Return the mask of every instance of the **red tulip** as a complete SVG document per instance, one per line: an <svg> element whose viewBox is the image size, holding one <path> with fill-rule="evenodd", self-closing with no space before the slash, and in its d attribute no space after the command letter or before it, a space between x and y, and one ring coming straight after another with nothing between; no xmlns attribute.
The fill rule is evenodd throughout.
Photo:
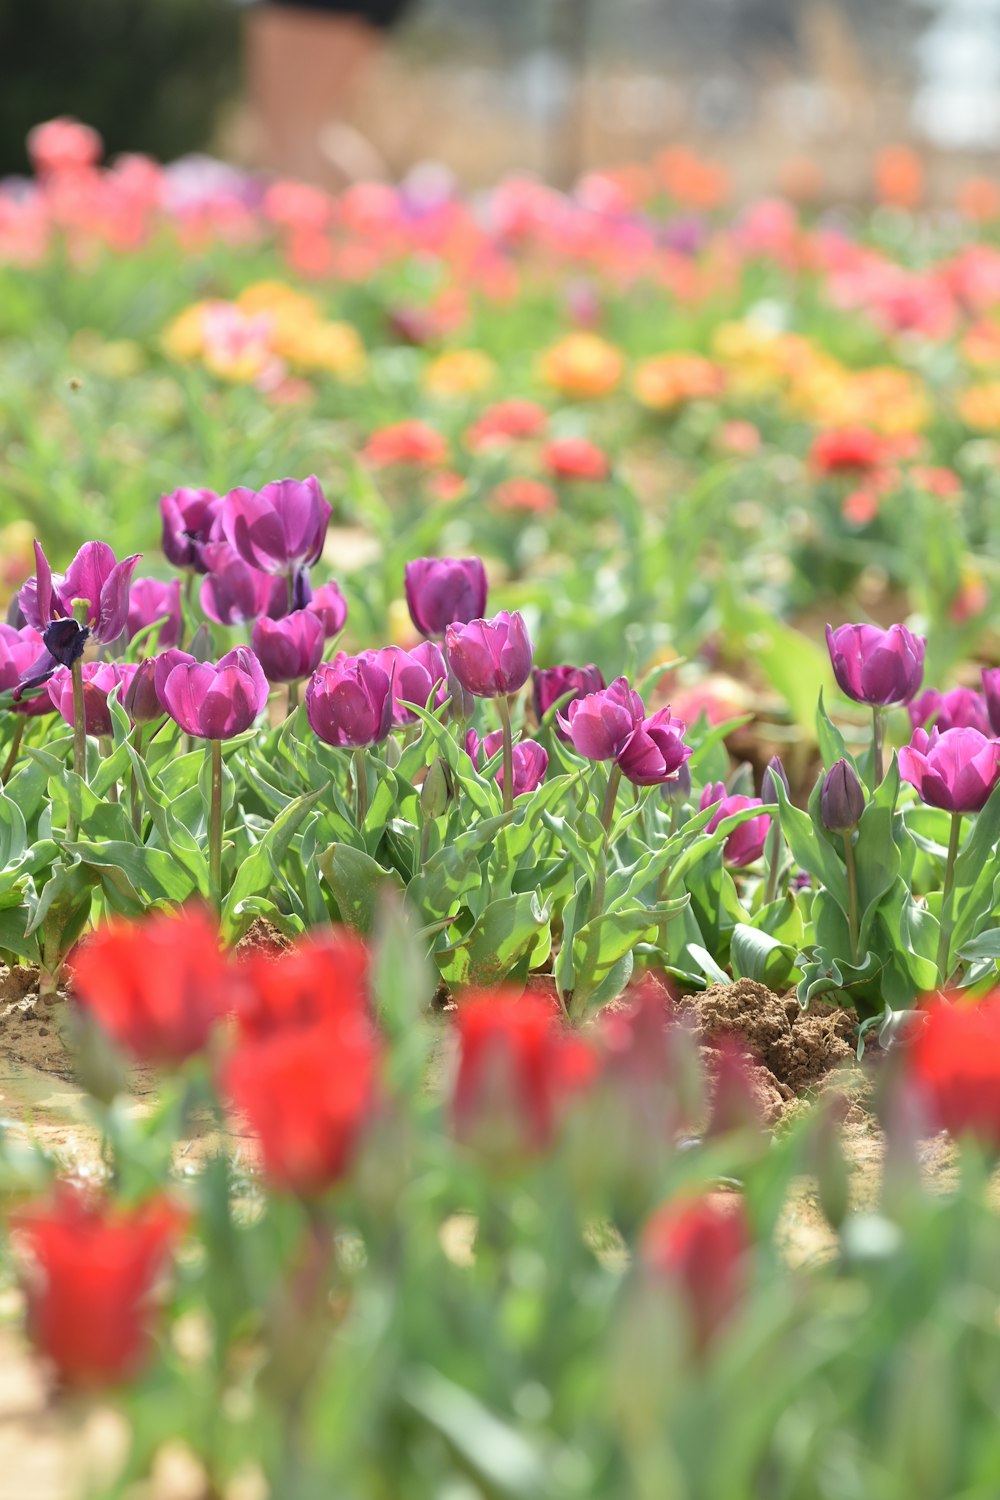
<svg viewBox="0 0 1000 1500"><path fill-rule="evenodd" d="M13 1221L32 1259L23 1276L28 1296L28 1328L36 1348L51 1361L63 1382L78 1389L116 1384L135 1375L148 1357L154 1320L151 1292L185 1220L181 1212L165 1198L154 1199L138 1208L124 1209L84 1196L63 1183L52 1202L24 1209Z"/></svg>
<svg viewBox="0 0 1000 1500"><path fill-rule="evenodd" d="M655 1210L644 1228L641 1243L641 1261L647 1272L672 1284L681 1298L689 1320L690 1333L694 1350L702 1353L736 1312L745 1294L750 1233L742 1201L715 1193L667 1203Z"/></svg>
<svg viewBox="0 0 1000 1500"><path fill-rule="evenodd" d="M345 929L313 935L276 957L254 954L240 964L241 992L237 1018L241 1031L249 1039L260 1039L295 1028L330 1021L340 1024L346 1018L368 1015L368 952L363 942Z"/></svg>
<svg viewBox="0 0 1000 1500"><path fill-rule="evenodd" d="M1000 1149L1000 992L995 992L979 1003L937 1001L928 1006L910 1049L904 1054L908 1077L913 1082L934 1126L957 1136L970 1135L995 1151Z"/></svg>
<svg viewBox="0 0 1000 1500"><path fill-rule="evenodd" d="M205 1047L215 1022L235 1004L233 969L220 952L217 928L206 913L195 906L175 916L157 912L131 924L115 922L100 928L75 951L71 961L73 992L77 1003L128 1053L143 1063L170 1066L179 1064Z"/></svg>

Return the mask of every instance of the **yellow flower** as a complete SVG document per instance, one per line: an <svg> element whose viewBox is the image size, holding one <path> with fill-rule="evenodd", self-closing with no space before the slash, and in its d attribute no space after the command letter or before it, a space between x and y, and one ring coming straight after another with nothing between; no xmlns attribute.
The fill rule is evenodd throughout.
<svg viewBox="0 0 1000 1500"><path fill-rule="evenodd" d="M968 387L957 396L956 405L960 417L968 427L981 431L1000 431L1000 381L990 381Z"/></svg>
<svg viewBox="0 0 1000 1500"><path fill-rule="evenodd" d="M180 313L168 326L162 336L162 346L168 357L181 361L194 360L202 354L204 347L204 337L203 314L210 304L206 302L197 302Z"/></svg>
<svg viewBox="0 0 1000 1500"><path fill-rule="evenodd" d="M564 395L580 399L594 399L608 394L620 384L624 369L624 357L614 346L596 334L580 331L567 335L543 354L540 363L540 372L543 380Z"/></svg>
<svg viewBox="0 0 1000 1500"><path fill-rule="evenodd" d="M422 383L427 390L435 395L447 398L478 394L489 387L495 381L497 370L494 362L485 352L475 349L462 349L443 352L429 364L423 372Z"/></svg>
<svg viewBox="0 0 1000 1500"><path fill-rule="evenodd" d="M719 366L697 354L673 353L650 358L640 363L634 372L632 385L635 396L641 404L654 411L668 411L685 401L717 398L724 388L725 378Z"/></svg>

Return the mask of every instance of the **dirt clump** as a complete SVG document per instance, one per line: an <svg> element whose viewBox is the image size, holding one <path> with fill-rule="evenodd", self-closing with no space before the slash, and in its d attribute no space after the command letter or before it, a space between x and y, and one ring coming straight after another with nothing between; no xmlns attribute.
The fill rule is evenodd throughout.
<svg viewBox="0 0 1000 1500"><path fill-rule="evenodd" d="M763 1080L786 1100L820 1086L830 1072L849 1061L854 1055L853 1040L858 1023L854 1010L816 1001L804 1012L793 994L781 998L759 983L745 978L731 984L716 984L703 992L682 997L677 1001L678 1012L692 1020L699 1043L710 1048L725 1038L742 1046L770 1078Z"/></svg>
<svg viewBox="0 0 1000 1500"><path fill-rule="evenodd" d="M288 937L264 917L256 917L246 932L235 945L234 951L237 957L244 958L260 956L278 958L292 946Z"/></svg>

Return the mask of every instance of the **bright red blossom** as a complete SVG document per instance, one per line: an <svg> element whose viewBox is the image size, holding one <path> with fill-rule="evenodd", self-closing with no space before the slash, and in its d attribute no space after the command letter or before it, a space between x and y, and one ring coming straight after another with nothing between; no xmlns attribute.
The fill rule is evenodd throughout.
<svg viewBox="0 0 1000 1500"><path fill-rule="evenodd" d="M122 1209L84 1195L63 1184L51 1202L25 1209L13 1221L31 1258L23 1276L28 1296L28 1327L34 1344L53 1364L63 1382L78 1389L116 1384L136 1374L147 1356L154 1321L151 1292L184 1223L184 1215L165 1198L153 1199L137 1209Z"/></svg>
<svg viewBox="0 0 1000 1500"><path fill-rule="evenodd" d="M611 464L607 454L589 439L568 437L549 441L543 451L542 460L547 471L556 477L585 480L598 480L606 478L610 474Z"/></svg>
<svg viewBox="0 0 1000 1500"><path fill-rule="evenodd" d="M925 1006L922 1023L906 1056L907 1075L916 1087L933 1125L956 1136L970 1135L994 1150L1000 1150L1000 992L995 992L979 1003L936 1001Z"/></svg>
<svg viewBox="0 0 1000 1500"><path fill-rule="evenodd" d="M469 993L460 1001L456 1023L461 1049L452 1102L452 1116L456 1134L492 1156L509 1157L544 1150L553 1140L563 1105L572 1091L590 1082L597 1072L597 1055L580 1037L562 1027L556 1005L536 994L501 990Z"/></svg>
<svg viewBox="0 0 1000 1500"><path fill-rule="evenodd" d="M80 1008L92 1016L119 1045L142 1063L171 1066L180 1063L205 1047L216 1021L234 1006L234 970L220 952L217 927L206 911L194 906L176 915L155 913L130 924L112 922L99 929L77 949L71 961L74 997Z"/></svg>
<svg viewBox="0 0 1000 1500"><path fill-rule="evenodd" d="M736 1313L745 1293L750 1234L743 1203L739 1198L707 1193L697 1197L670 1202L655 1210L644 1228L641 1243L641 1261L647 1271L672 1283L681 1297L688 1317L693 1348L701 1354Z"/></svg>
<svg viewBox="0 0 1000 1500"><path fill-rule="evenodd" d="M242 983L237 1015L238 1026L246 1039L262 1039L294 1028L330 1022L338 1025L367 1017L369 956L365 945L347 930L313 935L279 956L255 953L240 964Z"/></svg>
<svg viewBox="0 0 1000 1500"><path fill-rule="evenodd" d="M448 445L443 435L427 423L417 419L410 419L381 428L371 434L363 450L364 457L372 467L385 467L393 465L407 465L431 467L444 463L448 456Z"/></svg>

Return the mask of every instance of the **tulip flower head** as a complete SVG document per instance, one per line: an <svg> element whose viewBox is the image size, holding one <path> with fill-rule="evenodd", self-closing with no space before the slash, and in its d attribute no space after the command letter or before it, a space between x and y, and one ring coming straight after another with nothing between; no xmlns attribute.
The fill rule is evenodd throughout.
<svg viewBox="0 0 1000 1500"><path fill-rule="evenodd" d="M611 760L616 758L644 718L644 706L639 693L630 688L626 677L618 677L606 688L598 689L570 702L564 714L557 714L557 724L580 755L593 760Z"/></svg>
<svg viewBox="0 0 1000 1500"><path fill-rule="evenodd" d="M945 1129L955 1137L970 1136L994 1152L1000 1151L1000 995L993 993L976 1004L938 1000L927 1005L904 1056L906 1078L915 1089L933 1130Z"/></svg>
<svg viewBox="0 0 1000 1500"><path fill-rule="evenodd" d="M396 726L418 722L418 715L403 705L409 703L425 708L434 693L433 706L439 707L448 696L447 681L447 666L441 648L433 641L425 640L408 652L396 646L361 653L359 658L375 663L388 675L392 683L393 722Z"/></svg>
<svg viewBox="0 0 1000 1500"><path fill-rule="evenodd" d="M745 1211L738 1197L725 1198L720 1194L708 1194L665 1204L655 1211L646 1224L641 1240L640 1259L647 1276L673 1284L687 1314L693 1352L703 1354L738 1310L746 1289L750 1234Z"/></svg>
<svg viewBox="0 0 1000 1500"><path fill-rule="evenodd" d="M748 820L733 830L726 839L723 852L725 862L737 868L747 866L755 862L763 852L771 824L771 818L764 812L759 816ZM707 786L703 791L699 805L700 810L719 804L705 828L705 834L711 834L725 818L754 807L763 807L762 800L737 794L727 795L724 784L720 782Z"/></svg>
<svg viewBox="0 0 1000 1500"><path fill-rule="evenodd" d="M443 558L422 558L406 563L404 578L406 598L410 616L417 630L426 637L442 638L448 626L454 623L466 623L484 616L487 596L487 580L484 566L480 558L474 557L465 559Z"/></svg>
<svg viewBox="0 0 1000 1500"><path fill-rule="evenodd" d="M32 668L39 658L47 655L41 634L31 626L16 627L0 622L0 693L19 691L23 693ZM32 716L54 712L54 708L47 691L32 698L22 698L12 704L15 711Z"/></svg>
<svg viewBox="0 0 1000 1500"><path fill-rule="evenodd" d="M86 734L96 737L111 736L113 727L108 698L115 689L121 689L119 697L123 698L137 670L136 665L94 661L82 664L83 691ZM75 726L72 677L69 667L59 666L53 673L47 685L48 694L52 705L70 726Z"/></svg>
<svg viewBox="0 0 1000 1500"><path fill-rule="evenodd" d="M846 759L840 758L825 777L821 792L821 822L829 832L846 833L854 829L859 823L865 807L864 791L856 772Z"/></svg>
<svg viewBox="0 0 1000 1500"><path fill-rule="evenodd" d="M31 1258L22 1276L28 1295L28 1329L37 1350L50 1361L61 1382L70 1388L90 1390L118 1384L135 1376L150 1354L155 1312L150 1296L185 1222L183 1214L164 1198L153 1199L136 1208L118 1208L63 1185L50 1202L28 1206L16 1215L12 1225Z"/></svg>
<svg viewBox="0 0 1000 1500"><path fill-rule="evenodd" d="M221 497L213 491L205 489L180 488L161 496L160 505L162 525L162 549L169 562L176 567L205 573L204 549L211 540L219 540L219 512L222 504Z"/></svg>
<svg viewBox="0 0 1000 1500"><path fill-rule="evenodd" d="M326 500L314 475L303 481L285 479L267 484L258 493L242 486L230 491L223 499L220 514L221 529L228 543L248 565L264 573L286 577L316 562L321 555L332 508Z"/></svg>
<svg viewBox="0 0 1000 1500"><path fill-rule="evenodd" d="M159 621L158 642L162 650L177 646L183 627L180 596L180 579L165 582L152 578L133 579L129 597L126 630L130 640L141 631Z"/></svg>
<svg viewBox="0 0 1000 1500"><path fill-rule="evenodd" d="M548 754L542 746L531 740L523 739L514 744L512 753L514 786L513 795L517 797L534 790L543 782L548 764ZM475 730L471 729L466 734L466 750L478 771L501 750L503 737L502 730L495 731L481 740ZM497 784L502 790L504 783L503 766L498 764L494 773Z"/></svg>
<svg viewBox="0 0 1000 1500"><path fill-rule="evenodd" d="M686 724L672 716L669 706L644 719L637 725L616 756L616 761L625 777L637 786L662 785L676 778L683 764L692 754L692 749L683 742Z"/></svg>
<svg viewBox="0 0 1000 1500"><path fill-rule="evenodd" d="M333 746L355 748L379 743L389 735L393 720L393 683L389 674L376 658L379 653L372 652L353 657L340 652L328 663L321 664L308 683L305 694L305 706L309 724L321 740Z"/></svg>
<svg viewBox="0 0 1000 1500"><path fill-rule="evenodd" d="M490 620L476 619L466 624L450 624L445 637L449 664L460 684L475 697L500 697L515 694L529 678L532 661L532 646L523 617L517 612L502 611Z"/></svg>
<svg viewBox="0 0 1000 1500"><path fill-rule="evenodd" d="M902 778L914 787L923 802L953 813L975 813L983 807L1000 779L1000 742L969 728L956 728L941 733L934 728L929 734L921 729L914 730L910 744L899 751L899 767Z"/></svg>
<svg viewBox="0 0 1000 1500"><path fill-rule="evenodd" d="M15 700L25 691L48 681L57 666L71 667L82 656L88 636L103 644L115 641L126 628L130 586L139 553L117 562L111 548L103 542L88 542L80 549L65 575L54 575L39 542L35 541L36 574L22 586L16 600L25 622L42 634L43 648L34 662L26 669L15 691Z"/></svg>
<svg viewBox="0 0 1000 1500"><path fill-rule="evenodd" d="M323 622L320 615L306 608L292 612L280 619L261 618L255 623L252 633L252 648L269 683L295 682L311 675L321 661L325 640Z"/></svg>
<svg viewBox="0 0 1000 1500"><path fill-rule="evenodd" d="M177 663L163 676L160 695L168 713L186 733L196 738L225 741L249 729L263 709L269 696L267 680L254 652L245 647L237 647L215 663L190 661Z"/></svg>
<svg viewBox="0 0 1000 1500"><path fill-rule="evenodd" d="M200 592L201 606L208 618L219 624L229 625L253 621L264 615L277 619L286 613L288 606L288 588L285 580L265 573L246 563L226 541L213 541L202 549L203 577Z"/></svg>
<svg viewBox="0 0 1000 1500"><path fill-rule="evenodd" d="M593 663L580 668L564 665L546 669L535 667L532 672L533 700L536 719L540 725L547 711L561 699L565 699L561 707L562 714L566 714L570 703L589 694L602 690L605 686L603 675ZM557 735L564 740L569 740L569 734L557 721L555 727Z"/></svg>
<svg viewBox="0 0 1000 1500"><path fill-rule="evenodd" d="M339 586L335 581L332 580L314 590L305 607L319 616L323 624L325 638L329 640L340 634L346 623L348 616L348 605Z"/></svg>
<svg viewBox="0 0 1000 1500"><path fill-rule="evenodd" d="M835 677L842 691L853 701L875 707L908 702L916 695L922 679L926 641L898 623L884 631L870 624L842 625L835 631L827 625L826 637Z"/></svg>
<svg viewBox="0 0 1000 1500"><path fill-rule="evenodd" d="M995 732L991 725L986 696L967 687L957 687L943 693L932 689L926 690L908 704L907 709L913 728L936 728L941 732L956 728L973 728L988 736Z"/></svg>

